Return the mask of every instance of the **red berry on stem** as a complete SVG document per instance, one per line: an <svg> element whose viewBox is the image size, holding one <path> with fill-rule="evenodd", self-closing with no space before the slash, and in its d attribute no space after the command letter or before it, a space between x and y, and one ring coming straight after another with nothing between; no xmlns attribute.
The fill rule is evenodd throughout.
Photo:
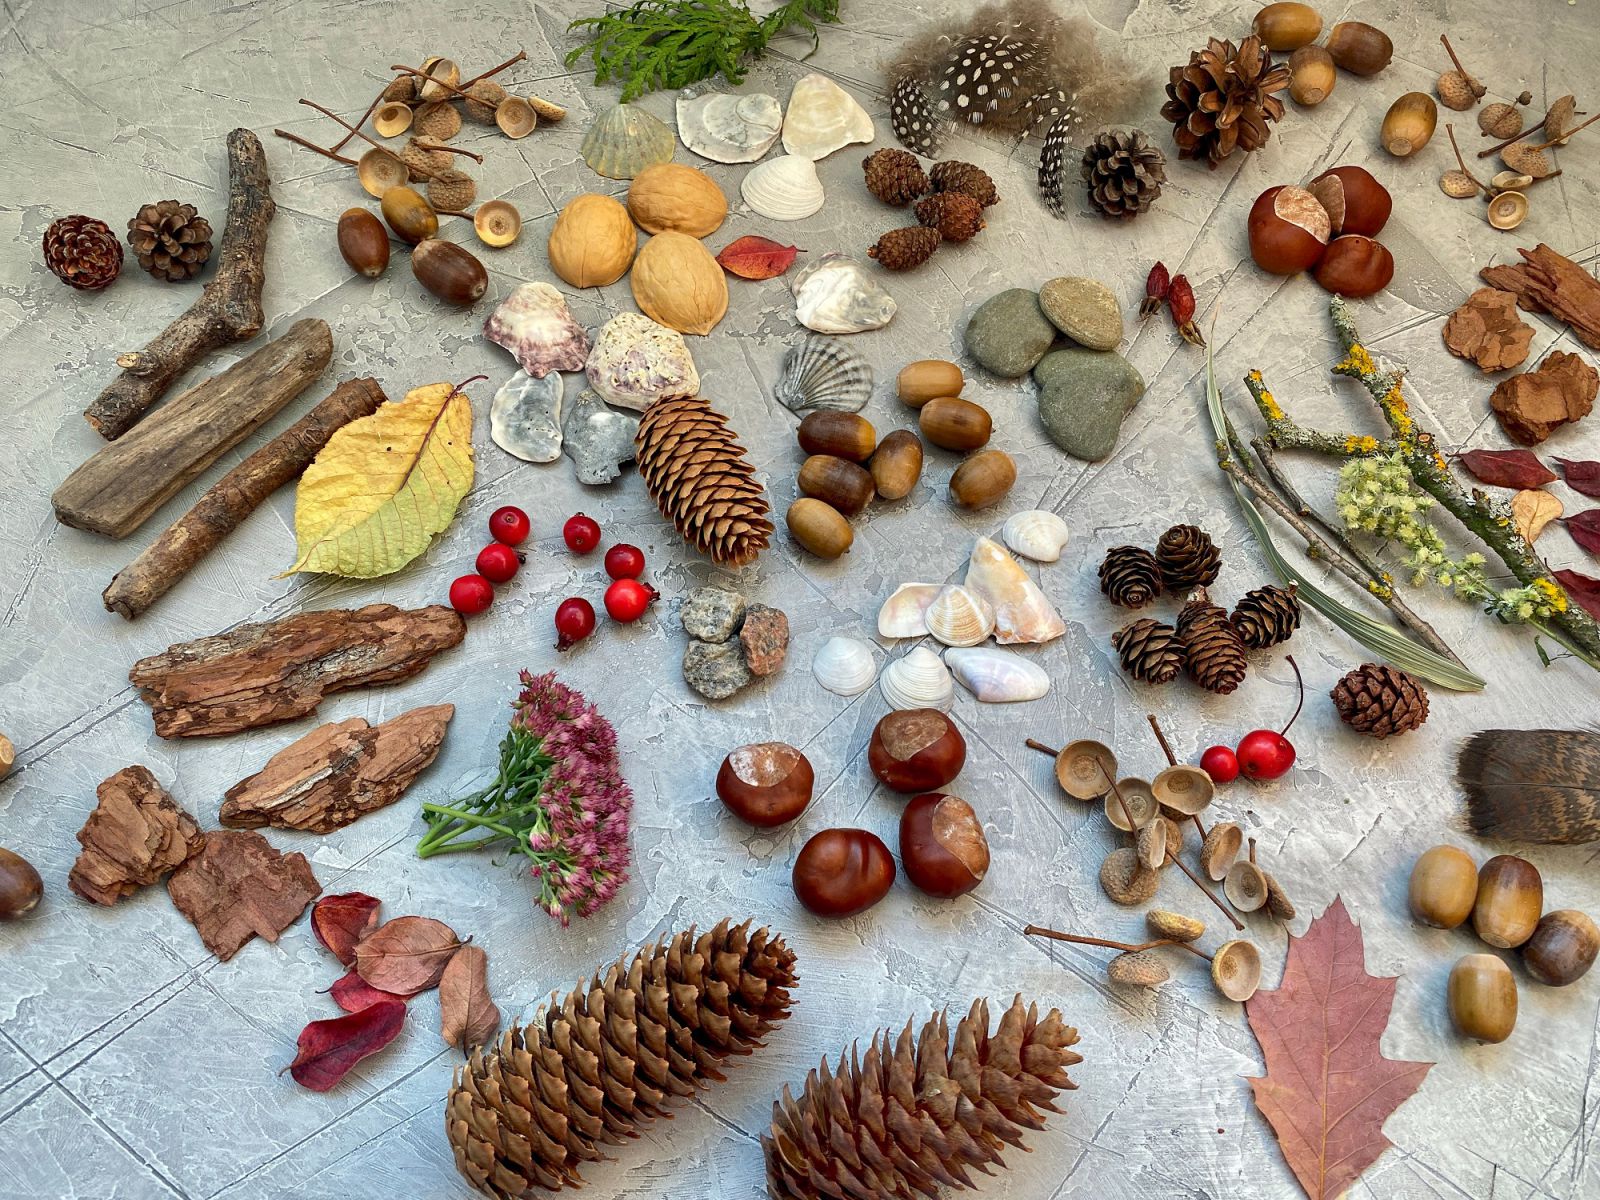
<svg viewBox="0 0 1600 1200"><path fill-rule="evenodd" d="M596 615L592 606L587 600L577 597L571 597L561 602L556 611L554 622L558 635L557 650L564 651L592 634L596 624Z"/></svg>
<svg viewBox="0 0 1600 1200"><path fill-rule="evenodd" d="M531 530L531 521L523 510L514 506L505 506L496 510L489 519L489 534L494 541L510 546L520 545L529 537Z"/></svg>
<svg viewBox="0 0 1600 1200"><path fill-rule="evenodd" d="M614 620L625 623L633 622L642 616L651 603L659 598L659 593L649 585L632 578L622 578L614 581L608 588L604 597L604 603L609 616Z"/></svg>
<svg viewBox="0 0 1600 1200"><path fill-rule="evenodd" d="M478 573L494 583L506 583L515 576L522 561L522 556L509 545L498 542L492 542L480 551L475 562Z"/></svg>
<svg viewBox="0 0 1600 1200"><path fill-rule="evenodd" d="M451 585L449 591L449 601L452 608L466 616L476 615L488 610L494 598L493 588L489 580L480 574L469 574L457 578Z"/></svg>
<svg viewBox="0 0 1600 1200"><path fill-rule="evenodd" d="M1241 773L1252 779L1263 780L1277 779L1287 773L1293 765L1296 757L1295 748L1285 735L1298 717L1303 706L1304 696L1304 683L1300 671L1291 654L1285 658L1294 670L1299 688L1299 700L1293 715L1281 731L1262 729L1251 731L1241 741L1236 752Z"/></svg>
<svg viewBox="0 0 1600 1200"><path fill-rule="evenodd" d="M1214 783L1226 783L1237 779L1240 773L1240 765L1239 760L1233 749L1223 745L1216 745L1205 750L1200 759L1200 766L1211 778Z"/></svg>
<svg viewBox="0 0 1600 1200"><path fill-rule="evenodd" d="M616 544L606 552L604 563L606 572L612 579L637 578L643 573L646 564L643 551L630 544Z"/></svg>
<svg viewBox="0 0 1600 1200"><path fill-rule="evenodd" d="M569 549L575 553L585 554L598 547L602 535L600 526L594 519L580 512L568 519L563 528L563 538Z"/></svg>

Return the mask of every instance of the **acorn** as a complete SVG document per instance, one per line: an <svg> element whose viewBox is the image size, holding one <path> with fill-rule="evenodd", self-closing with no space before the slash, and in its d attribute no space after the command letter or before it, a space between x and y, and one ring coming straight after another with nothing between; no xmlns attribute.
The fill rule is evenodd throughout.
<svg viewBox="0 0 1600 1200"><path fill-rule="evenodd" d="M483 264L468 251L452 243L429 237L420 242L412 252L412 267L414 275L423 286L438 298L448 303L464 307L474 305L485 293L488 286L488 276Z"/></svg>
<svg viewBox="0 0 1600 1200"><path fill-rule="evenodd" d="M906 429L897 429L886 435L866 464L875 484L878 497L885 500L899 500L909 494L919 479L923 463L923 450L921 441L916 434Z"/></svg>
<svg viewBox="0 0 1600 1200"><path fill-rule="evenodd" d="M7 849L0 847L0 920L16 919L32 911L38 904L43 894L42 880L37 871L27 860Z"/></svg>
<svg viewBox="0 0 1600 1200"><path fill-rule="evenodd" d="M1295 50L1289 58L1290 78L1289 90L1292 97L1299 104L1310 107L1321 103L1332 93L1337 81L1337 74L1332 56L1323 46L1308 45Z"/></svg>
<svg viewBox="0 0 1600 1200"><path fill-rule="evenodd" d="M847 552L853 541L853 533L849 524L839 512L823 501L809 497L801 497L791 504L786 515L786 524L790 533L802 547L820 558L835 559Z"/></svg>
<svg viewBox="0 0 1600 1200"><path fill-rule="evenodd" d="M1258 11L1253 19L1253 31L1267 49L1276 52L1286 52L1305 47L1316 40L1322 29L1322 19L1319 13L1308 4L1292 2L1270 3Z"/></svg>
<svg viewBox="0 0 1600 1200"><path fill-rule="evenodd" d="M337 226L337 242L341 255L352 270L365 277L374 279L382 275L388 265L391 251L388 234L380 220L367 209L352 207L341 214Z"/></svg>
<svg viewBox="0 0 1600 1200"><path fill-rule="evenodd" d="M961 508L982 509L997 503L1007 495L1016 481L1017 473L1015 462L1006 452L990 448L971 455L960 464L950 478L949 489L952 498Z"/></svg>
<svg viewBox="0 0 1600 1200"><path fill-rule="evenodd" d="M1380 139L1385 149L1396 157L1409 157L1426 145L1434 134L1437 122L1437 106L1433 98L1422 92L1408 92L1397 99L1387 111L1381 126Z"/></svg>
<svg viewBox="0 0 1600 1200"><path fill-rule="evenodd" d="M954 451L968 451L980 448L988 442L992 432L992 420L988 411L973 402L954 396L943 396L931 400L922 406L919 417L919 424L923 437L938 447Z"/></svg>
<svg viewBox="0 0 1600 1200"><path fill-rule="evenodd" d="M949 361L931 359L915 361L902 368L897 377L897 396L907 407L920 408L930 400L940 397L959 395L964 385L964 378L960 367Z"/></svg>
<svg viewBox="0 0 1600 1200"><path fill-rule="evenodd" d="M1478 869L1471 856L1453 845L1439 845L1431 848L1419 856L1410 876L1408 898L1411 913L1417 921L1434 928L1453 929L1459 926L1470 916L1476 900L1478 883Z"/></svg>
<svg viewBox="0 0 1600 1200"><path fill-rule="evenodd" d="M1543 899L1542 879L1536 867L1526 860L1512 855L1498 855L1487 861L1480 870L1472 920L1477 935L1491 946L1509 948L1520 946L1530 938L1540 918Z"/></svg>
<svg viewBox="0 0 1600 1200"><path fill-rule="evenodd" d="M1477 953L1465 956L1457 962L1450 973L1447 991L1449 1013L1457 1030L1464 1036L1488 1043L1504 1042L1513 1031L1517 1015L1518 999L1515 980L1509 968L1497 955Z"/></svg>
<svg viewBox="0 0 1600 1200"><path fill-rule="evenodd" d="M797 432L799 447L809 455L831 455L859 463L869 460L877 446L877 434L871 423L859 414L833 410L819 409L807 414L802 420Z"/></svg>
<svg viewBox="0 0 1600 1200"><path fill-rule="evenodd" d="M798 474L798 487L803 496L820 500L845 516L858 515L875 496L876 491L872 476L859 464L830 454L812 454L803 463Z"/></svg>
<svg viewBox="0 0 1600 1200"><path fill-rule="evenodd" d="M401 240L416 245L437 234L439 226L436 212L424 197L412 187L402 185L391 187L383 193L380 205L385 221Z"/></svg>
<svg viewBox="0 0 1600 1200"><path fill-rule="evenodd" d="M1563 909L1547 913L1542 917L1528 941L1520 948L1523 962L1530 975L1538 981L1549 986L1567 986L1584 976L1592 966L1600 950L1600 931L1593 920L1579 910Z"/></svg>
<svg viewBox="0 0 1600 1200"><path fill-rule="evenodd" d="M1325 44L1334 61L1341 68L1359 76L1370 76L1381 72L1393 58L1393 43L1387 35L1373 26L1360 22L1339 22L1331 29Z"/></svg>

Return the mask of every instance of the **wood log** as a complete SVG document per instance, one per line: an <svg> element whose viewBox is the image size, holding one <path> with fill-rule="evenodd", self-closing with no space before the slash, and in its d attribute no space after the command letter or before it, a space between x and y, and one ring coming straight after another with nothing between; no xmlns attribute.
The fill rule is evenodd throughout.
<svg viewBox="0 0 1600 1200"><path fill-rule="evenodd" d="M335 609L302 613L272 622L245 624L223 633L170 646L166 651L137 661L128 676L152 711L157 734L166 738L221 735L298 718L315 711L325 696L343 690L408 678L422 671L434 655L463 641L466 625L460 614L439 604L412 611L378 603L357 610Z"/></svg>
<svg viewBox="0 0 1600 1200"><path fill-rule="evenodd" d="M1531 251L1519 248L1524 263L1489 267L1480 271L1480 277L1489 285L1515 294L1521 307L1530 312L1547 312L1568 325L1579 340L1591 348L1600 349L1600 283L1580 266L1541 242Z"/></svg>
<svg viewBox="0 0 1600 1200"><path fill-rule="evenodd" d="M272 493L300 475L337 430L354 419L372 414L387 398L374 379L364 378L343 382L305 417L243 461L209 489L193 507L125 568L118 572L102 595L106 609L131 620L138 617L174 586Z"/></svg>
<svg viewBox="0 0 1600 1200"><path fill-rule="evenodd" d="M339 829L369 813L394 803L438 754L455 708L451 704L415 708L373 728L360 716L320 726L272 756L261 770L229 788L219 816L221 824L232 829L269 827L325 833Z"/></svg>
<svg viewBox="0 0 1600 1200"><path fill-rule="evenodd" d="M220 374L195 385L130 434L99 450L69 475L51 496L56 515L63 524L120 539L135 530L163 503L287 404L321 374L331 357L332 341L328 325L317 318L297 321L282 337L265 345Z"/></svg>
<svg viewBox="0 0 1600 1200"><path fill-rule="evenodd" d="M254 133L241 127L228 134L229 202L216 273L193 305L140 351L123 354L116 361L123 370L85 410L85 418L104 437L113 441L129 430L181 374L221 345L253 339L265 325L261 297L268 229L276 208L272 199L264 149Z"/></svg>
<svg viewBox="0 0 1600 1200"><path fill-rule="evenodd" d="M187 860L202 844L205 837L192 817L175 802L146 767L134 765L117 772L96 786L98 803L76 836L82 850L68 876L70 890L95 904L110 906L144 886L149 886Z"/></svg>

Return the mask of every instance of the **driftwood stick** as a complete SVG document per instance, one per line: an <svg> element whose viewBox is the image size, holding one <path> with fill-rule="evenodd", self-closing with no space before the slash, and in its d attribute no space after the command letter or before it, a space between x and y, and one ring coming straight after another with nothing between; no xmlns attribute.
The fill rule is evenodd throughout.
<svg viewBox="0 0 1600 1200"><path fill-rule="evenodd" d="M255 452L212 486L184 516L169 527L158 539L115 576L102 595L106 609L131 620L139 616L181 580L273 492L301 474L336 431L353 420L372 414L387 399L374 379L364 378L343 382L305 417Z"/></svg>
<svg viewBox="0 0 1600 1200"><path fill-rule="evenodd" d="M166 392L176 378L220 345L252 339L262 329L265 319L261 301L268 230L275 211L264 149L254 133L243 128L233 130L227 137L230 188L226 223L219 252L217 273L188 310L139 351L123 354L116 361L122 371L85 410L85 418L105 439L114 440L131 428Z"/></svg>

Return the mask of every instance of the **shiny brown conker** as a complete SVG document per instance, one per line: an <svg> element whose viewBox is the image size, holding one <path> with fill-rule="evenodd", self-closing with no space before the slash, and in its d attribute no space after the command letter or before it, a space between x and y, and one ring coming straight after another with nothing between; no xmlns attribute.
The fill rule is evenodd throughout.
<svg viewBox="0 0 1600 1200"><path fill-rule="evenodd" d="M1327 210L1333 234L1359 234L1369 237L1375 237L1386 224L1392 212L1392 198L1389 192L1370 172L1359 166L1348 164L1332 168L1313 179L1307 188Z"/></svg>
<svg viewBox="0 0 1600 1200"><path fill-rule="evenodd" d="M1279 185L1263 191L1252 206L1247 222L1248 238L1252 258L1262 270L1279 275L1293 275L1311 268L1323 255L1331 234L1328 213L1310 192L1303 188Z"/></svg>
<svg viewBox="0 0 1600 1200"><path fill-rule="evenodd" d="M971 806L959 797L937 793L926 793L913 798L902 814L899 837L901 863L910 881L923 892L942 898L952 898L973 890L985 877L990 861L990 850L980 821Z"/></svg>
<svg viewBox="0 0 1600 1200"><path fill-rule="evenodd" d="M727 756L720 767L715 784L717 795L732 813L756 827L769 828L789 822L804 812L813 795L814 771L806 756L796 748L781 742L766 742L740 746Z"/></svg>
<svg viewBox="0 0 1600 1200"><path fill-rule="evenodd" d="M36 869L26 859L0 846L0 920L11 920L26 915L38 905L43 893L43 883Z"/></svg>
<svg viewBox="0 0 1600 1200"><path fill-rule="evenodd" d="M965 762L966 746L960 731L946 714L934 709L911 709L891 712L878 722L869 740L868 761L873 774L888 787L900 793L928 792L943 787L958 775Z"/></svg>
<svg viewBox="0 0 1600 1200"><path fill-rule="evenodd" d="M792 885L797 898L811 912L821 917L842 918L857 914L873 906L887 894L894 880L895 868L893 856L882 840L868 830L849 828L830 828L817 833L801 849L792 870Z"/></svg>
<svg viewBox="0 0 1600 1200"><path fill-rule="evenodd" d="M1372 238L1354 234L1346 234L1332 240L1314 272L1314 279L1326 290L1346 297L1359 298L1374 295L1388 285L1394 275L1394 260L1387 248Z"/></svg>

